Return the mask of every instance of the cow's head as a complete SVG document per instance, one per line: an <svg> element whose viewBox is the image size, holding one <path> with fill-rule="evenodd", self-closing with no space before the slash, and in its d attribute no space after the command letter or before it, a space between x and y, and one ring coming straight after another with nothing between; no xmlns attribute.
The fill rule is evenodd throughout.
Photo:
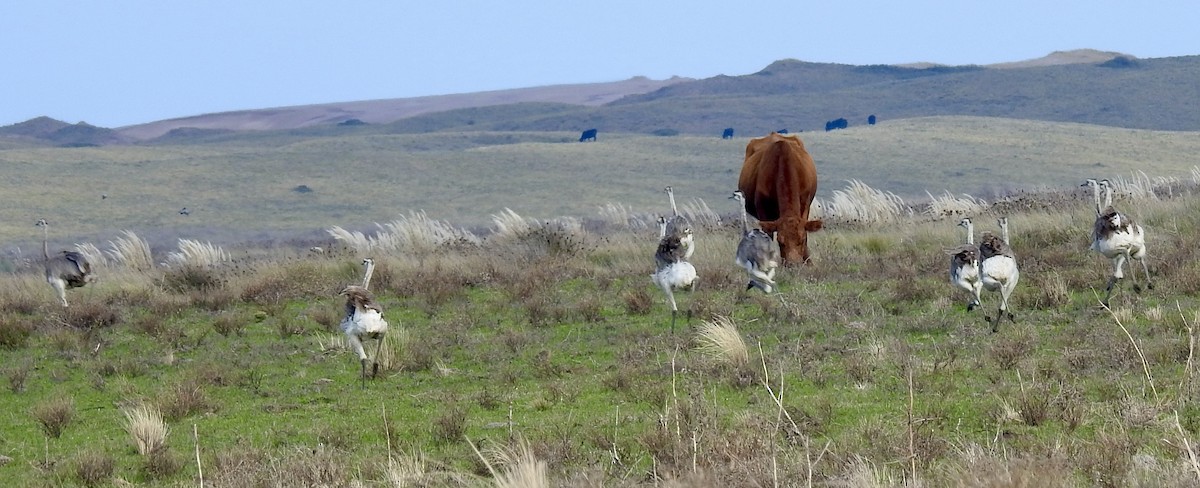
<svg viewBox="0 0 1200 488"><path fill-rule="evenodd" d="M821 230L823 226L823 220L809 220L805 221L796 217L786 217L773 221L760 221L760 227L767 233L774 234L779 245L782 258L785 266L803 263L807 265L810 261L807 243L808 233Z"/></svg>

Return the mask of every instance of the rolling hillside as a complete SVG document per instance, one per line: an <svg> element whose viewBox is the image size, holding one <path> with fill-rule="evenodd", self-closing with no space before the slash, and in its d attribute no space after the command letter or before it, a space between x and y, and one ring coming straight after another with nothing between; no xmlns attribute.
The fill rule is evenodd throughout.
<svg viewBox="0 0 1200 488"><path fill-rule="evenodd" d="M30 246L37 235L32 223L42 217L57 223L58 242L108 241L126 228L167 247L180 237L225 242L288 240L297 236L325 239L324 229L335 226L368 231L416 210L460 226L490 226L492 216L510 208L523 216L542 219L564 216L598 218L601 206L619 204L638 214L664 211L663 185L673 185L682 204L698 198L722 213L734 212L727 199L743 158L746 139L690 136L660 137L635 134L607 134L594 143L577 143L575 132L437 132L417 134L364 134L348 128L342 135L321 137L284 131L212 135L202 143L0 150L0 165L6 168L6 190L0 193L0 244ZM933 117L888 121L836 131L804 134L804 141L815 158L822 181L818 196L828 199L851 178L917 203L944 192L966 193L992 201L1005 194L1024 189L1053 188L1075 190L1086 177L1129 177L1139 170L1151 176L1190 180L1200 146L1196 133L1123 129L1100 126L975 117ZM188 206L190 216L177 213Z"/></svg>
<svg viewBox="0 0 1200 488"><path fill-rule="evenodd" d="M693 80L679 77L657 81L639 77L619 82L553 86L404 99L359 101L205 114L114 129L72 126L48 133L42 130L49 125L69 125L43 118L0 128L0 147L35 144L61 146L106 145L167 138L173 145L228 132L302 130L311 135L339 135L348 127L364 133L415 133L437 131L577 131L594 127L605 133L714 135L731 126L741 135L763 134L772 130L821 131L826 121L845 117L851 126L864 124L871 113L884 120L943 115L984 116L1173 131L1200 130L1200 114L1187 101L1200 99L1200 56L1143 59L1112 52L1078 50L1052 53L1044 58L985 66L948 66L925 64L860 66L780 60L753 74Z"/></svg>

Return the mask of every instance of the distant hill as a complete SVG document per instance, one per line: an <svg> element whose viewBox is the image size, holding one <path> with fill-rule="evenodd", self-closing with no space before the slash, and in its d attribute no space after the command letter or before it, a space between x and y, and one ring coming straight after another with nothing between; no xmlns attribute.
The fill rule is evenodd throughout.
<svg viewBox="0 0 1200 488"><path fill-rule="evenodd" d="M314 136L353 133L420 133L438 131L579 131L593 127L604 133L719 135L725 127L734 127L737 135L763 134L775 130L806 131L823 130L827 121L845 117L849 126L864 125L871 114L883 120L950 115L983 116L1055 122L1069 122L1142 129L1186 131L1200 130L1200 111L1193 109L1200 98L1200 56L1142 59L1120 53L1084 49L1054 52L1042 58L989 65L948 66L925 63L862 66L807 62L791 59L776 61L755 74L700 79L652 80L640 77L618 82L551 86L440 96L351 102L237 111L166 120L109 130L81 124L72 126L43 117L0 129L0 134L53 145L91 145L151 141L170 145L228 140L250 132L297 131Z"/></svg>
<svg viewBox="0 0 1200 488"><path fill-rule="evenodd" d="M44 116L12 125L0 127L0 137L11 137L51 145L67 147L99 146L127 141L114 130L95 126L82 122L75 124L71 124Z"/></svg>
<svg viewBox="0 0 1200 488"><path fill-rule="evenodd" d="M688 78L675 77L665 80L653 80L643 77L636 77L623 81L600 83L559 85L448 95L336 103L227 112L166 120L120 128L120 133L135 140L153 139L179 128L244 131L249 130L281 130L358 121L367 124L386 123L423 114L464 108L503 105L527 102L551 102L587 106L603 105L631 94L644 93L674 84L692 81Z"/></svg>

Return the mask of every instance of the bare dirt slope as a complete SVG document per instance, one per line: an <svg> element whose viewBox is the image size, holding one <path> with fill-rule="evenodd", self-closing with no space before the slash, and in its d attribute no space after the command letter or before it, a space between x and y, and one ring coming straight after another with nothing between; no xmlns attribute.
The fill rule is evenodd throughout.
<svg viewBox="0 0 1200 488"><path fill-rule="evenodd" d="M654 80L643 77L635 77L623 81L599 83L556 85L470 93L395 99L387 99L235 111L200 115L159 121L120 128L118 132L123 136L136 140L152 139L178 128L191 128L225 130L266 130L289 129L356 119L366 123L386 123L422 114L464 108L528 102L553 102L593 106L605 104L628 95L646 93L670 85L691 80L683 77L674 77L664 80Z"/></svg>

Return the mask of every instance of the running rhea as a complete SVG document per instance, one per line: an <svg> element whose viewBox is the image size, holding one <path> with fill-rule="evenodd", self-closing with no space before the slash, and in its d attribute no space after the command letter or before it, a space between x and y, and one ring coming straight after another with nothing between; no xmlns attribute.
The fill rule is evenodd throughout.
<svg viewBox="0 0 1200 488"><path fill-rule="evenodd" d="M1124 277L1123 268L1126 261L1136 259L1141 263L1146 279L1146 289L1154 289L1148 270L1144 228L1111 206L1111 183L1107 180L1102 180L1094 185L1095 200L1098 209L1101 201L1099 196L1100 190L1104 190L1106 207L1099 212L1093 227L1093 241L1090 248L1113 261L1113 272L1107 281L1105 298L1102 302L1107 308L1115 284ZM1139 293L1141 289L1137 282L1136 271L1130 274L1134 281L1134 290Z"/></svg>
<svg viewBox="0 0 1200 488"><path fill-rule="evenodd" d="M951 283L971 294L971 299L967 306L967 311L972 311L980 305L980 296L982 288L982 283L980 275L979 248L974 245L973 238L973 226L970 218L962 218L958 225L966 229L966 239L964 244L952 249L946 250L947 254L951 256L950 267L950 279Z"/></svg>
<svg viewBox="0 0 1200 488"><path fill-rule="evenodd" d="M747 220L744 194L738 190L733 192L730 198L738 202L742 220L741 236L735 256L735 263L744 268L749 275L749 280L745 289L758 288L769 295L776 285L773 279L781 260L779 248L772 237L760 229L750 227Z"/></svg>
<svg viewBox="0 0 1200 488"><path fill-rule="evenodd" d="M43 228L43 250L45 278L56 292L63 307L69 306L65 296L66 289L82 287L96 279L92 266L84 254L74 251L62 251L52 257L48 250L48 230L49 224L46 219L39 219L35 225Z"/></svg>
<svg viewBox="0 0 1200 488"><path fill-rule="evenodd" d="M341 323L341 327L351 347L360 359L362 388L366 386L368 357L364 350L363 341L374 338L377 342L376 354L372 360L371 377L377 376L379 368L378 359L389 324L382 317L382 308L375 300L368 288L375 264L372 258L365 258L362 263L366 269L361 287L355 284L347 286L338 294L346 297L345 309L346 315Z"/></svg>
<svg viewBox="0 0 1200 488"><path fill-rule="evenodd" d="M680 235L672 235L666 232L667 222L662 218L660 225L663 236L660 240L655 253L656 271L651 276L652 281L665 293L672 312L671 327L673 335L678 313L678 309L674 294L674 290L685 290L694 291L697 285L698 277L694 266L686 260L688 252ZM687 315L690 321L690 308ZM690 238L690 229L687 234Z"/></svg>
<svg viewBox="0 0 1200 488"><path fill-rule="evenodd" d="M668 186L664 189L668 196L672 210L672 217L666 219L666 226L661 228L660 239L669 235L679 236L685 252L685 258L689 260L694 251L694 238L690 221L686 216L679 214L676 204L672 187Z"/></svg>
<svg viewBox="0 0 1200 488"><path fill-rule="evenodd" d="M992 292L1000 292L1001 298L997 315L994 320L986 315L985 319L992 323L992 332L996 332L1002 319L1008 318L1011 323L1014 319L1012 313L1008 312L1008 301L1019 280L1019 271L1016 261L1015 255L1003 238L990 232L985 231L981 236L981 242L979 247L980 263L980 272L983 289ZM1003 233L1007 233L1007 219L1003 217L1000 221Z"/></svg>

